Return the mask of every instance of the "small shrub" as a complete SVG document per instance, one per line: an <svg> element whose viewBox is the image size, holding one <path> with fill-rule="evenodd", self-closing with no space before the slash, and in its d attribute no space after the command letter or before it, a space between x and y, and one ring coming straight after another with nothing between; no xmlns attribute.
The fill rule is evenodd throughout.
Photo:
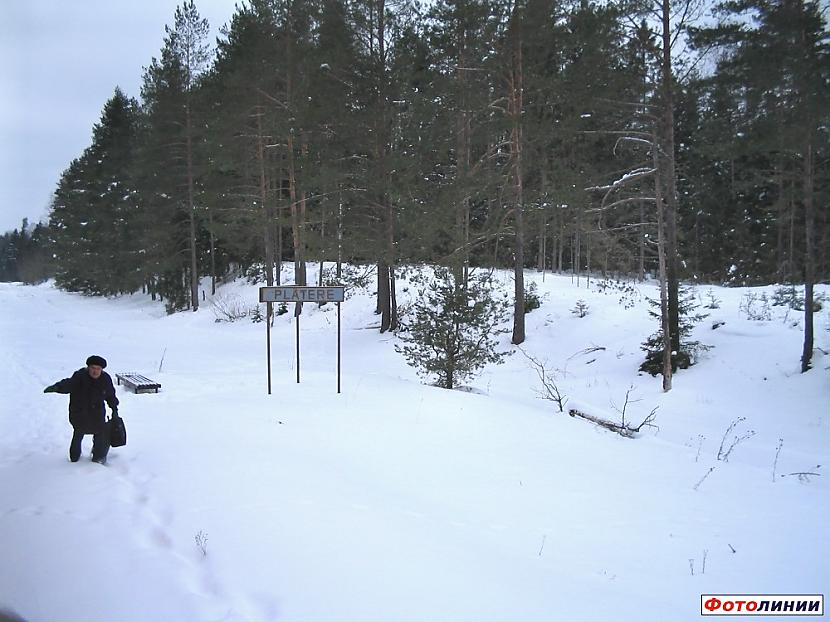
<svg viewBox="0 0 830 622"><path fill-rule="evenodd" d="M261 310L260 305L256 305L249 310L248 317L250 318L252 323L259 323L264 322L265 318Z"/></svg>
<svg viewBox="0 0 830 622"><path fill-rule="evenodd" d="M216 318L216 322L234 322L248 316L248 309L237 295L217 295L211 301L211 308Z"/></svg>
<svg viewBox="0 0 830 622"><path fill-rule="evenodd" d="M541 307L541 302L540 297L537 291L537 287L536 283L531 283L529 287L525 288L524 297L524 310L525 314L529 313L532 311Z"/></svg>
<svg viewBox="0 0 830 622"><path fill-rule="evenodd" d="M789 286L780 286L776 288L772 296L772 306L786 306L793 310L804 311L804 290L791 285ZM823 304L826 300L825 296L821 293L814 293L813 302L813 312L820 312L823 308Z"/></svg>
<svg viewBox="0 0 830 622"><path fill-rule="evenodd" d="M638 289L634 284L619 280L603 279L597 283L596 288L601 293L614 295L619 294L618 303L625 309L633 308L636 304L641 299L641 295Z"/></svg>
<svg viewBox="0 0 830 622"><path fill-rule="evenodd" d="M771 321L772 318L769 299L764 292L760 296L753 292L747 292L742 298L739 304L739 310L745 314L750 321Z"/></svg>
<svg viewBox="0 0 830 622"><path fill-rule="evenodd" d="M331 286L342 285L346 287L346 297L350 296L350 290L368 290L372 288L374 283L375 266L358 266L343 264L341 267L341 274L338 280L335 267L329 267L324 269L322 277L323 286Z"/></svg>
<svg viewBox="0 0 830 622"><path fill-rule="evenodd" d="M713 290L710 288L707 293L708 302L705 306L705 308L710 309L719 309L721 305L721 301L715 297Z"/></svg>
<svg viewBox="0 0 830 622"><path fill-rule="evenodd" d="M575 307L570 310L575 315L580 318L586 317L589 313L589 306L584 300L580 299L575 303Z"/></svg>
<svg viewBox="0 0 830 622"><path fill-rule="evenodd" d="M755 431L751 430L739 436L735 435L728 446L726 446L728 436L732 433L735 428L746 420L746 417L741 417L732 421L723 436L717 455L717 460L727 462L730 455L737 445L755 435Z"/></svg>
<svg viewBox="0 0 830 622"><path fill-rule="evenodd" d="M195 542L197 547L204 557L207 555L207 544L208 538L205 532L200 530L195 536Z"/></svg>
<svg viewBox="0 0 830 622"><path fill-rule="evenodd" d="M266 283L266 277L264 265L259 263L255 263L247 268L244 275L247 282L252 284Z"/></svg>

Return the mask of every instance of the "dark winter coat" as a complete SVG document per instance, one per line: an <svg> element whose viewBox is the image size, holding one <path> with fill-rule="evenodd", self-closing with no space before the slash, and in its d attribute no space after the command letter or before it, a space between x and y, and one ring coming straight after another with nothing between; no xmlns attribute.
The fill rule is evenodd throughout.
<svg viewBox="0 0 830 622"><path fill-rule="evenodd" d="M116 410L119 402L115 394L115 390L111 377L103 370L99 379L93 379L85 367L78 370L69 378L63 379L50 387L54 392L70 395L69 410L69 420L76 431L88 434L99 433L103 429L105 422L105 401L111 409Z"/></svg>

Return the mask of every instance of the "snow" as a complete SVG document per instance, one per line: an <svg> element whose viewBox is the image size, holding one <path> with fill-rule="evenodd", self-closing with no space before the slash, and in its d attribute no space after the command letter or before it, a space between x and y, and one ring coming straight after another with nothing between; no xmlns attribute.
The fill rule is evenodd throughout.
<svg viewBox="0 0 830 622"><path fill-rule="evenodd" d="M826 308L817 315L815 369L800 375L801 315L772 306L771 321L751 321L738 309L746 293L771 295L774 288L710 288L722 305L695 329L695 338L713 347L696 366L675 375L673 391L662 394L659 378L637 374L643 340L656 329L644 296L657 297L655 284L635 284L633 290L528 271L525 279L538 285L543 306L527 315L526 351L552 371L570 406L618 421L627 390L631 392L625 420L639 423L656 407L656 425L630 440L563 413L537 395L540 385L528 359L517 351L505 364L487 369L462 392L425 386L394 350L395 336L378 333L372 293L356 290L342 305L343 394L336 394L336 310L306 304L301 321L301 384L295 382L293 313L277 317L272 335L273 395L266 395L265 326L247 321L217 322L208 300L198 312L165 316L162 304L140 295L101 300L62 292L50 285L0 284L0 352L8 367L0 379L0 609L13 609L27 620L348 621L697 621L702 593L823 593L828 583L826 520L830 506L826 468L830 454L828 357L830 317ZM108 358L107 372L138 371L163 384L159 395L118 392L129 438L126 447L111 450L108 467L68 460L67 396L41 393L44 386L71 374L93 352ZM255 306L258 288L239 281L222 287L217 295ZM734 446L726 462L717 458L725 432L737 420L720 453L737 437L755 433ZM399 280L398 303L407 304L417 289ZM590 306L584 319L570 312L579 298Z"/></svg>

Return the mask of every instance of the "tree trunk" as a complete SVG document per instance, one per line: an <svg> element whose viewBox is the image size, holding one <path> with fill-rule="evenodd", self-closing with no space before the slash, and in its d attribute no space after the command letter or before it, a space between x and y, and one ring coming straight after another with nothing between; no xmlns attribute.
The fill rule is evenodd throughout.
<svg viewBox="0 0 830 622"><path fill-rule="evenodd" d="M453 260L453 272L456 282L466 286L469 262L469 211L468 180L470 169L470 159L471 127L468 112L466 72L467 74L467 34L463 22L459 21L456 35L457 39L458 53L456 76L458 109L456 135L456 217L455 248L460 249L458 258Z"/></svg>
<svg viewBox="0 0 830 622"><path fill-rule="evenodd" d="M672 349L671 345L668 298L666 255L664 205L662 183L661 162L658 138L655 131L652 148L655 170L655 197L657 216L658 242L658 268L660 292L661 322L663 337L663 375L662 387L665 393L672 389Z"/></svg>
<svg viewBox="0 0 830 622"><path fill-rule="evenodd" d="M539 213L538 245L537 266L537 270L544 272L546 268L547 242L547 208L545 199L547 187L547 169L543 166L541 170L541 196L542 198Z"/></svg>
<svg viewBox="0 0 830 622"><path fill-rule="evenodd" d="M582 267L581 258L582 253L581 244L582 237L581 232L581 211L577 211L576 229L575 234L574 264L573 269L576 275L576 280L577 286L579 286L581 275L581 269Z"/></svg>
<svg viewBox="0 0 830 622"><path fill-rule="evenodd" d="M336 274L337 282L340 283L342 275L343 249L343 229L342 225L343 215L342 187L339 187L338 200L337 234L337 255Z"/></svg>
<svg viewBox="0 0 830 622"><path fill-rule="evenodd" d="M283 208L278 208L277 237L277 256L275 261L276 283L277 285L281 285L281 276L282 260L284 252L283 239L283 227L282 223L283 217L281 212ZM282 197L280 197L280 201L282 201Z"/></svg>
<svg viewBox="0 0 830 622"><path fill-rule="evenodd" d="M638 280L642 283L645 279L646 229L645 220L645 202L640 202L640 210L639 243L639 253Z"/></svg>
<svg viewBox="0 0 830 622"><path fill-rule="evenodd" d="M377 268L378 278L378 299L376 313L381 314L381 325L380 332L384 332L389 329L391 321L389 310L390 309L389 268L385 261L381 260L378 264Z"/></svg>
<svg viewBox="0 0 830 622"><path fill-rule="evenodd" d="M216 252L215 245L215 238L212 215L212 210L208 210L209 228L209 246L210 254L211 276L211 290L212 296L216 294L217 278L218 278L216 264L216 260L215 256Z"/></svg>
<svg viewBox="0 0 830 622"><path fill-rule="evenodd" d="M591 264L592 242L593 237L590 231L586 233L586 288L590 288L591 268Z"/></svg>
<svg viewBox="0 0 830 622"><path fill-rule="evenodd" d="M388 191L390 168L388 160L391 135L390 104L388 94L388 78L386 68L386 41L385 0L377 0L377 12L373 26L376 30L377 50L373 52L377 66L377 96L374 133L375 139L375 150L377 165L378 203L381 214L379 220L381 227L379 238L382 242L378 267L378 311L381 315L380 333L397 328L397 310L392 308L393 295L390 288L394 286L394 281L391 275L395 260L395 234L394 209Z"/></svg>
<svg viewBox="0 0 830 622"><path fill-rule="evenodd" d="M390 266L389 272L390 276L390 308L391 312L390 325L390 330L397 330L399 323L397 311L396 294L396 278L394 266Z"/></svg>
<svg viewBox="0 0 830 622"><path fill-rule="evenodd" d="M295 284L305 286L306 282L303 227L305 204L305 193L298 192L295 166L294 143L293 134L289 132L287 149L288 155L289 194L295 271Z"/></svg>
<svg viewBox="0 0 830 622"><path fill-rule="evenodd" d="M258 105L258 110L256 115L257 123L257 157L259 172L259 197L264 220L263 233L263 241L265 248L265 272L267 286L273 286L274 282L274 257L270 214L267 204L267 177L266 173L264 139L262 127L262 118L263 108Z"/></svg>
<svg viewBox="0 0 830 622"><path fill-rule="evenodd" d="M522 148L522 121L523 101L521 31L518 3L514 8L511 23L513 45L510 78L509 111L512 120L511 145L513 160L513 171L516 193L514 218L515 222L514 272L515 289L514 318L513 329L511 342L515 345L525 342L524 272L524 238L522 164L521 158Z"/></svg>
<svg viewBox="0 0 830 622"><path fill-rule="evenodd" d="M672 350L680 353L678 274L677 217L678 209L677 200L674 126L674 95L671 47L672 39L670 20L670 0L662 0L662 51L661 74L664 113L661 145L666 165L662 175L665 186L665 252L668 306L668 315Z"/></svg>
<svg viewBox="0 0 830 622"><path fill-rule="evenodd" d="M188 93L188 100L185 105L186 129L186 156L187 176L189 219L190 274L190 283L191 305L193 311L197 311L199 307L198 291L199 285L199 276L197 264L196 235L196 212L194 194L194 185L192 131L191 107Z"/></svg>
<svg viewBox="0 0 830 622"><path fill-rule="evenodd" d="M811 133L808 129L808 137L806 142L804 159L803 182L805 221L805 294L804 307L805 311L804 324L804 341L801 362L801 373L808 371L811 365L814 343L814 322L813 295L815 275L814 222L814 199L813 150Z"/></svg>

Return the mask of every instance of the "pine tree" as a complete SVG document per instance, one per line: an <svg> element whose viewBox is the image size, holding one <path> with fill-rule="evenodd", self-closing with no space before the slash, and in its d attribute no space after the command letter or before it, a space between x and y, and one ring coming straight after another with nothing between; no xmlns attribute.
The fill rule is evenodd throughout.
<svg viewBox="0 0 830 622"><path fill-rule="evenodd" d="M215 164L208 181L214 186L212 196L223 207L213 225L238 258L253 255L264 264L264 278L267 285L274 285L275 274L279 284L280 270L275 268L281 259L283 221L279 207L286 194L282 165L286 130L282 70L277 6L273 2L258 0L237 8L218 43L217 57L207 82L213 104L209 121L211 148Z"/></svg>
<svg viewBox="0 0 830 622"><path fill-rule="evenodd" d="M137 167L143 186L142 198L146 212L151 215L148 224L146 246L158 250L150 272L159 275L160 287L167 291L170 309L175 310L189 305L194 312L199 306L198 286L200 274L198 241L201 235L201 223L197 213L200 201L200 178L204 173L205 158L198 152L204 140L198 91L200 77L206 69L211 54L206 41L209 23L200 16L191 0L176 8L173 27L165 26L164 45L159 59L154 58L145 72L142 93L144 113L143 146Z"/></svg>
<svg viewBox="0 0 830 622"><path fill-rule="evenodd" d="M435 379L436 386L451 389L486 365L501 363L508 352L498 352L497 336L509 331L501 325L507 320L509 305L506 296L495 291L486 275L469 278L466 284L458 282L448 268L437 268L433 277L420 288L418 301L413 310L414 318L407 321L400 336L405 345L395 347L418 372L422 377Z"/></svg>

